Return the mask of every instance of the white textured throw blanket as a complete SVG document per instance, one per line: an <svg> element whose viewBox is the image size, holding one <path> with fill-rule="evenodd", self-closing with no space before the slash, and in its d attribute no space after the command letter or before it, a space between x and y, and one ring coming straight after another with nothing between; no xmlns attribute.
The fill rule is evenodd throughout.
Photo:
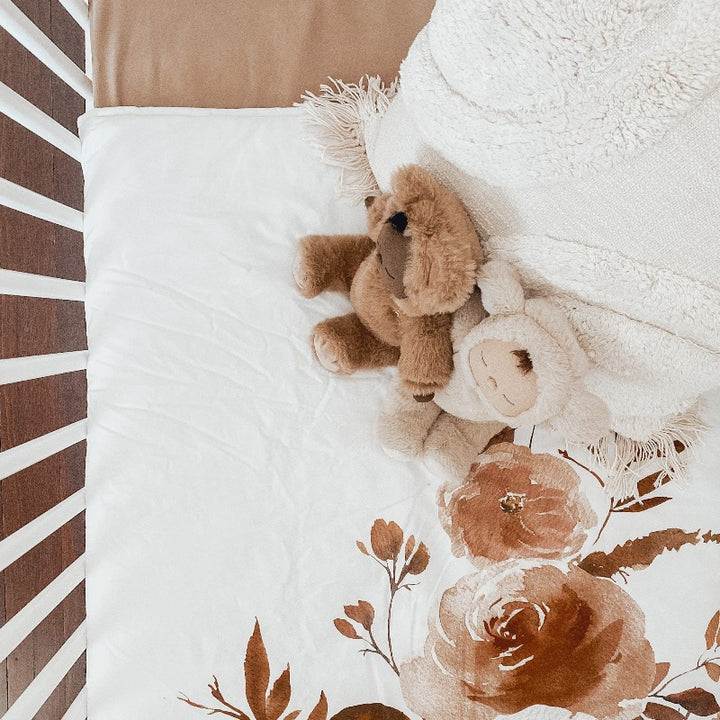
<svg viewBox="0 0 720 720"><path fill-rule="evenodd" d="M720 4L715 0L486 0L439 0L430 22L415 41L401 70L400 89L385 113L361 117L358 130L379 187L385 188L395 167L412 161L426 167L461 196L487 241L489 254L515 264L530 291L553 297L563 306L595 367L587 383L610 407L619 444L604 449L621 469L628 460L667 454L666 469L679 473L673 442L692 444L700 429L694 410L700 395L720 383Z"/></svg>

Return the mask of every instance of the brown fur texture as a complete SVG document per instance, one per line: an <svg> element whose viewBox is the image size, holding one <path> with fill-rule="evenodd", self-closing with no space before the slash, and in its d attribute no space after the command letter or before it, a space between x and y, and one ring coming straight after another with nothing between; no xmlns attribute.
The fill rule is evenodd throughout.
<svg viewBox="0 0 720 720"><path fill-rule="evenodd" d="M307 236L301 240L294 275L301 292L308 299L326 290L348 291L355 313L319 323L313 330L312 340L316 355L323 366L334 372L349 374L359 369L370 369L398 363L401 381L414 395L427 397L446 385L452 372L451 314L465 303L473 290L483 256L478 237L464 208L458 199L419 166L408 166L395 171L391 191L368 202L368 236ZM401 283L386 268L376 246L379 236L388 237L388 223L399 213L402 217L402 234L407 257Z"/></svg>

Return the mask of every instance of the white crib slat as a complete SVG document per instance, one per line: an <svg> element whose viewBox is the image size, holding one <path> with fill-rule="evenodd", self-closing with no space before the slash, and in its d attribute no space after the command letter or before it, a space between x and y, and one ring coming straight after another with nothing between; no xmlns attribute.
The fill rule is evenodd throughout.
<svg viewBox="0 0 720 720"><path fill-rule="evenodd" d="M31 720L50 695L84 651L86 646L86 626L84 621L66 642L28 686L3 716L3 720Z"/></svg>
<svg viewBox="0 0 720 720"><path fill-rule="evenodd" d="M83 419L35 439L0 453L0 480L5 478L49 457L85 439L87 432L87 420Z"/></svg>
<svg viewBox="0 0 720 720"><path fill-rule="evenodd" d="M80 141L78 137L6 85L0 82L0 111L29 130L61 150L71 157L79 161L81 156Z"/></svg>
<svg viewBox="0 0 720 720"><path fill-rule="evenodd" d="M83 282L13 271L0 268L0 294L77 301L83 301L85 297L85 286Z"/></svg>
<svg viewBox="0 0 720 720"><path fill-rule="evenodd" d="M2 571L85 509L84 490L79 490L47 511L5 538L0 543L0 571Z"/></svg>
<svg viewBox="0 0 720 720"><path fill-rule="evenodd" d="M14 209L74 230L83 231L83 213L77 210L23 187L4 178L0 178L0 203Z"/></svg>
<svg viewBox="0 0 720 720"><path fill-rule="evenodd" d="M87 367L88 352L85 350L69 352L12 358L0 359L0 385L14 383L83 370Z"/></svg>
<svg viewBox="0 0 720 720"><path fill-rule="evenodd" d="M0 0L0 24L29 51L66 83L82 96L89 100L92 96L92 84L90 78L67 57L60 49L9 0Z"/></svg>
<svg viewBox="0 0 720 720"><path fill-rule="evenodd" d="M0 661L4 660L82 581L85 576L85 558L83 554L76 560L41 591L24 607L0 628Z"/></svg>
<svg viewBox="0 0 720 720"><path fill-rule="evenodd" d="M84 31L87 33L89 29L89 11L88 4L83 0L59 0L63 6Z"/></svg>
<svg viewBox="0 0 720 720"><path fill-rule="evenodd" d="M86 720L87 716L87 687L84 685L66 712L63 716L62 720Z"/></svg>

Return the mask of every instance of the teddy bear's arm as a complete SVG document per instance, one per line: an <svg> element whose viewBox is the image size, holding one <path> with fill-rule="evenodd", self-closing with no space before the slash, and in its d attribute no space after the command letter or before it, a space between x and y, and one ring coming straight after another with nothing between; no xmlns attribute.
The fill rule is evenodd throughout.
<svg viewBox="0 0 720 720"><path fill-rule="evenodd" d="M311 235L303 237L300 241L294 269L294 275L297 285L304 296L311 298L326 290L349 291L353 279L360 265L374 248L374 242L366 235Z"/></svg>
<svg viewBox="0 0 720 720"><path fill-rule="evenodd" d="M398 364L400 378L408 389L416 396L430 395L444 387L449 381L453 368L453 350L451 336L451 314L439 314L435 315L414 317L401 316L401 333L400 356Z"/></svg>

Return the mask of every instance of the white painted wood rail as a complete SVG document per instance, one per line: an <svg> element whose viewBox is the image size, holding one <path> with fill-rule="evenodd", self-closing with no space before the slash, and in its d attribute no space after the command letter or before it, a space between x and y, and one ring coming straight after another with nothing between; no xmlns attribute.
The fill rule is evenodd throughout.
<svg viewBox="0 0 720 720"><path fill-rule="evenodd" d="M0 0L0 25L25 47L29 51L66 83L82 96L88 99L92 99L92 84L90 78L73 62L9 0Z"/></svg>
<svg viewBox="0 0 720 720"><path fill-rule="evenodd" d="M0 83L0 111L32 132L45 140L75 159L80 161L80 142L79 138L13 90L3 83Z"/></svg>
<svg viewBox="0 0 720 720"><path fill-rule="evenodd" d="M27 468L85 439L87 432L87 419L76 422L7 450L0 452L0 480Z"/></svg>
<svg viewBox="0 0 720 720"><path fill-rule="evenodd" d="M86 627L84 621L29 685L3 716L3 720L31 720L60 682L85 650L86 646Z"/></svg>
<svg viewBox="0 0 720 720"><path fill-rule="evenodd" d="M71 372L75 372L86 369L88 354L86 350L80 351L4 359L0 359L0 385L14 383Z"/></svg>
<svg viewBox="0 0 720 720"><path fill-rule="evenodd" d="M4 178L0 178L0 204L71 229L82 231L83 227L83 213L77 210L23 187Z"/></svg>

